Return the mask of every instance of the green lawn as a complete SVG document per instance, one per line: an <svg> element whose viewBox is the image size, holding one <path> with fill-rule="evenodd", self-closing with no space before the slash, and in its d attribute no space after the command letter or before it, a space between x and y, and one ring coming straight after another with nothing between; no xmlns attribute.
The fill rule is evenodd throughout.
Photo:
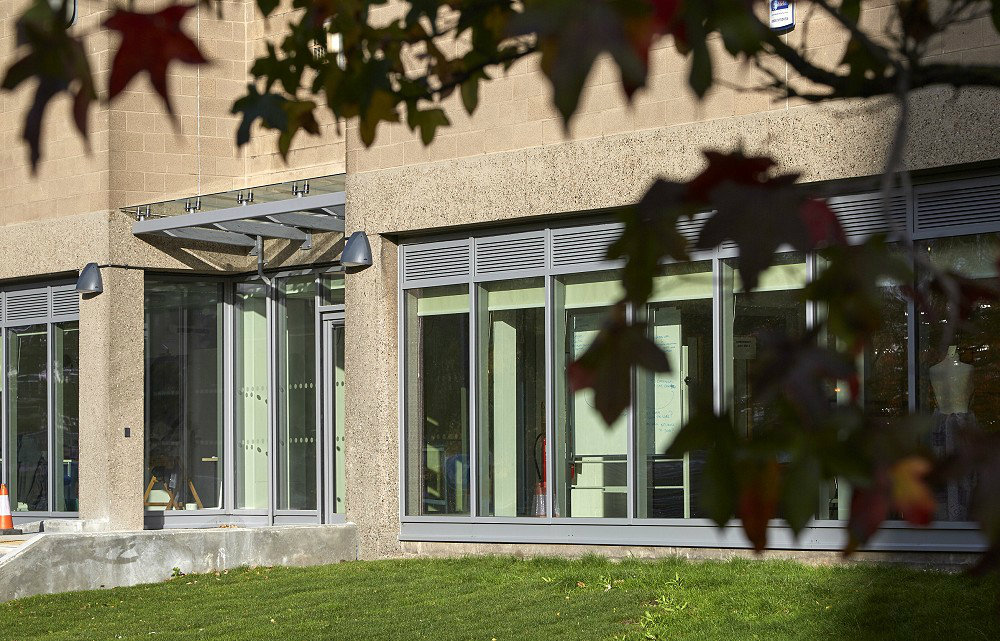
<svg viewBox="0 0 1000 641"><path fill-rule="evenodd" d="M481 559L356 562L309 569L249 569L214 575L185 576L162 584L24 599L0 605L0 640L188 639L313 641L317 639L466 641L630 639L887 639L932 639L948 641L1000 638L1000 580L975 580L964 575L870 566L808 567L788 562L687 563L679 560L611 562L593 557L577 561L491 558Z"/></svg>

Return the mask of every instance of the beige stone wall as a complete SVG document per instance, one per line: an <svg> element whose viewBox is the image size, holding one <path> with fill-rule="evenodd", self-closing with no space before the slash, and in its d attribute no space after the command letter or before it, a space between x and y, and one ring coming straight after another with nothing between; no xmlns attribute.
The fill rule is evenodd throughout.
<svg viewBox="0 0 1000 641"><path fill-rule="evenodd" d="M109 137L108 110L97 103L92 110L89 121L90 137L90 150L76 133L72 121L70 101L64 97L53 100L48 108L48 120L43 131L42 153L44 159L36 176L31 175L27 145L20 142L24 116L35 87L25 84L17 93L0 92L0 160L4 168L0 175L0 225L44 219L67 213L78 213L108 208L109 193ZM28 0L8 0L0 4L0 56L5 68L14 60L16 47L15 18L27 4ZM101 0L80 0L80 17L75 31L95 29L106 16L101 10L106 4ZM91 40L88 52L94 69L107 69L110 58L107 35L101 34ZM98 78L106 78L106 73L97 72Z"/></svg>
<svg viewBox="0 0 1000 641"><path fill-rule="evenodd" d="M68 99L53 100L44 132L43 159L36 177L30 174L27 148L20 140L23 116L32 96L31 88L0 94L0 147L5 170L0 177L0 225L67 216L282 181L341 173L345 170L344 132L328 113L321 113L322 135L314 138L300 133L286 162L277 154L276 135L262 134L241 151L235 147L235 135L240 119L230 113L233 101L245 91L251 63L268 40L281 40L290 13L287 8L267 22L260 19L254 0L225 0L219 3L222 17L203 5L191 11L183 24L212 62L204 67L172 64L168 79L176 120L172 122L147 79L140 75L111 105L95 104L90 119L89 150L71 124ZM118 36L99 27L109 14L109 0L80 0L80 18L73 30L90 33L86 41L98 88L106 87ZM0 59L6 64L15 59L14 19L28 0L11 0L0 5ZM168 0L138 0L138 8L152 11L166 6Z"/></svg>
<svg viewBox="0 0 1000 641"><path fill-rule="evenodd" d="M694 123L724 120L749 114L816 109L800 100L790 100L757 90L766 83L766 76L726 54L719 36L709 41L719 84L700 102L687 86L688 60L678 52L669 37L659 41L651 54L648 86L636 94L631 106L625 98L616 69L607 58L598 61L587 81L579 109L567 131L551 103L551 91L535 59L521 60L507 72L493 70L494 80L481 86L481 104L473 116L467 116L456 94L444 104L453 126L440 130L437 138L428 148L403 124L381 126L375 145L365 150L354 122L348 126L348 161L351 173L362 173L516 150ZM1000 39L988 16L962 24L939 37L929 46L934 59L975 63L1000 62ZM834 64L842 58L848 33L828 15L800 1L797 8L799 25L784 38L791 45L805 50L806 57L819 63ZM878 34L892 29L893 1L873 0L863 3L862 27ZM775 62L775 72L794 79L796 75L784 62Z"/></svg>
<svg viewBox="0 0 1000 641"><path fill-rule="evenodd" d="M184 28L200 45L212 64L200 67L177 65L171 75L179 129L165 116L161 101L145 81L136 84L128 95L112 104L112 207L117 207L344 172L345 167L343 134L328 113L318 112L323 131L319 137L298 134L286 163L277 152L277 135L255 128L251 143L242 150L236 149L235 136L241 118L230 113L234 101L245 92L253 59L264 51L267 41L280 42L290 15L290 0L284 0L284 7L266 21L259 16L254 0L230 0L219 3L222 13L221 19L214 11L202 6L190 13ZM146 0L154 8L167 0Z"/></svg>
<svg viewBox="0 0 1000 641"><path fill-rule="evenodd" d="M252 139L246 154L248 179L255 184L263 184L316 176L330 175L344 172L346 147L344 123L337 121L325 106L325 98L321 95L310 98L316 101L320 109L315 113L321 130L320 136L311 136L301 131L295 140L286 164L277 151L277 133L260 132ZM251 65L254 58L265 54L267 42L280 43L288 23L295 15L291 8L291 0L282 0L281 6L266 20L256 18L249 21L247 36L247 58Z"/></svg>

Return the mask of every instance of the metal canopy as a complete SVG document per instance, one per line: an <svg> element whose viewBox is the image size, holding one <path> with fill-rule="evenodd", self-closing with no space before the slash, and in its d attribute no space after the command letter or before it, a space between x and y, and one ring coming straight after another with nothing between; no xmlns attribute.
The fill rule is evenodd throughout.
<svg viewBox="0 0 1000 641"><path fill-rule="evenodd" d="M253 203L239 195L243 204L209 211L192 211L186 206L189 213L152 217L150 205L129 210L137 219L132 228L134 236L158 235L252 248L256 246L258 238L282 239L301 243L303 249L311 247L311 233L344 233L344 216L345 194L342 190L336 192L311 195L299 195L267 202Z"/></svg>

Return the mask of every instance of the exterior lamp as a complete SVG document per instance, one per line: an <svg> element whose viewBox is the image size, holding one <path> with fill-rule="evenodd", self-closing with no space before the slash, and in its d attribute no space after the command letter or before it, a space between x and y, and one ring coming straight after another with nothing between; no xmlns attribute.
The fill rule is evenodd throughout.
<svg viewBox="0 0 1000 641"><path fill-rule="evenodd" d="M90 262L80 272L75 288L78 293L85 294L99 294L103 292L103 282L100 269L97 263Z"/></svg>
<svg viewBox="0 0 1000 641"><path fill-rule="evenodd" d="M364 231L358 231L351 234L345 243L340 262L344 267L366 267L372 265L372 254L370 244Z"/></svg>

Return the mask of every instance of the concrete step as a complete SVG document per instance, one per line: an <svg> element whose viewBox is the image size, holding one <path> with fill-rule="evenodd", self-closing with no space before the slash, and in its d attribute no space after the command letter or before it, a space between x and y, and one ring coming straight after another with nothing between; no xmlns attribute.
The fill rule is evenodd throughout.
<svg viewBox="0 0 1000 641"><path fill-rule="evenodd" d="M0 535L0 560L16 552L26 543L38 534L28 534L26 535Z"/></svg>

